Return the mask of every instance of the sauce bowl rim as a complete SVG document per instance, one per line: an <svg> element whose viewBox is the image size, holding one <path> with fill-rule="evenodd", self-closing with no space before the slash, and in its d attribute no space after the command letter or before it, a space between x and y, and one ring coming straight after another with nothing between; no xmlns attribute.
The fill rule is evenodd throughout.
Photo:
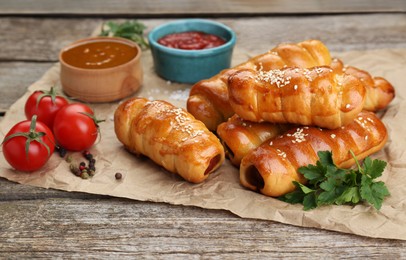
<svg viewBox="0 0 406 260"><path fill-rule="evenodd" d="M236 33L229 27L219 22L214 21L206 19L190 18L192 19L185 19L177 20L159 25L152 30L148 35L148 39L150 46L160 50L169 54L177 55L194 57L204 55L211 55L225 51L226 51L233 47L236 43ZM198 50L186 50L167 47L158 43L157 39L156 34L168 27L173 26L180 25L185 23L206 24L221 28L229 34L230 34L230 38L223 44L219 46L211 48ZM176 32L169 32L164 35L167 35ZM182 32L187 32L185 31L179 31Z"/></svg>

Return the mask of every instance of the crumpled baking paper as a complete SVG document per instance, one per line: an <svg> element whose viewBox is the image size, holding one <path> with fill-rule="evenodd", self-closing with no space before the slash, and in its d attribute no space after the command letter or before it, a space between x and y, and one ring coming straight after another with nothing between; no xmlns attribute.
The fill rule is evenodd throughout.
<svg viewBox="0 0 406 260"><path fill-rule="evenodd" d="M62 190L69 192L82 192L120 197L143 201L161 202L187 206L191 205L203 208L227 210L243 218L251 218L275 221L298 226L311 227L371 237L406 240L406 137L406 101L406 87L404 83L406 75L406 49L349 52L333 54L348 64L368 71L375 76L383 76L395 86L397 96L388 109L379 113L389 132L389 139L385 147L371 157L387 161L388 165L382 177L391 194L384 202L380 211L375 210L372 206L365 205L347 206L327 206L304 212L301 205L291 205L246 189L239 184L238 170L227 161L202 184L191 184L157 166L145 157L137 157L126 151L116 137L114 131L113 113L120 102L97 104L89 104L95 111L98 118L105 118L106 122L100 124L101 130L101 139L90 150L96 158L96 175L90 179L84 180L73 175L69 170L69 164L55 153L43 169L30 174L18 172L12 169L5 160L0 149L0 176L12 181L27 185ZM145 78L143 86L135 95L155 99L164 99L180 107L185 107L190 85L172 83L158 77L154 72L151 54L146 50L142 57ZM10 107L0 124L0 140L15 123L25 119L23 107L28 96L35 90L48 89L56 84L62 93L59 81L59 62L53 66L36 82L27 88L27 92ZM240 63L257 54L249 54L239 49L235 49L232 64ZM81 153L69 153L75 161L83 160ZM124 175L121 180L116 180L115 175L118 171Z"/></svg>

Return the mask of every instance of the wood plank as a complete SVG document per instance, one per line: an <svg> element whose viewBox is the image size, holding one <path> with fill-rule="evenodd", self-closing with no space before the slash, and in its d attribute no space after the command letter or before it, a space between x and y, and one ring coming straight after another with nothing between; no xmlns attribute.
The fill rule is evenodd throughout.
<svg viewBox="0 0 406 260"><path fill-rule="evenodd" d="M48 189L35 187L26 185L20 185L2 178L0 178L0 202L3 201L3 202L8 201L12 204L12 201L29 200L38 200L53 198L59 198L82 199L99 199L106 198L107 196L76 192L69 192L52 189Z"/></svg>
<svg viewBox="0 0 406 260"><path fill-rule="evenodd" d="M406 48L406 16L402 14L366 14L364 15L300 16L286 16L243 18L232 18L212 19L223 23L234 29L237 35L237 47L257 54L266 51L279 43L289 41L296 42L311 38L321 39L332 51L361 50L383 48ZM76 40L90 35L96 26L107 20L103 19L50 19L18 18L2 17L0 21L0 31L6 32L11 30L15 33L9 34L0 41L0 61L57 61L60 49ZM175 19L141 19L140 21L147 25L146 34L157 25ZM113 21L124 21L119 18Z"/></svg>
<svg viewBox="0 0 406 260"><path fill-rule="evenodd" d="M174 0L170 1L158 0L139 1L123 0L118 4L116 0L72 0L68 1L60 0L2 0L0 7L0 15L51 15L58 16L62 15L111 16L138 16L142 17L173 16L191 16L260 15L267 14L318 13L360 13L383 12L406 12L406 6L404 0L361 0L357 1L349 0L344 0L340 1L330 0L321 1L317 0L296 0L278 1L256 0L247 1L245 0L208 0L204 1Z"/></svg>
<svg viewBox="0 0 406 260"><path fill-rule="evenodd" d="M6 48L0 52L0 61L53 61L57 62L59 52L63 47L75 40L89 36L92 32L102 21L97 19L81 19L77 20L65 19L44 19L26 18L22 19L16 18L0 18L0 31L5 32L14 32L12 33L7 33L7 37L1 37L0 46Z"/></svg>
<svg viewBox="0 0 406 260"><path fill-rule="evenodd" d="M28 86L35 82L38 79L45 73L45 71L51 67L53 63L38 63L8 62L0 62L0 79L1 77L0 86L0 112L4 112L18 99L26 92Z"/></svg>
<svg viewBox="0 0 406 260"><path fill-rule="evenodd" d="M343 257L372 258L383 256L389 259L400 259L406 255L406 241L402 241L367 238L316 229L294 227L273 222L239 218L226 211L209 210L192 207L184 207L158 203L139 202L113 198L103 199L58 199L7 201L0 202L2 217L0 224L0 256L12 256L17 259L37 257L58 258L84 257L89 258L99 258L137 257L195 259L207 258L228 259L253 259L269 257L283 259L316 257L314 258L339 258Z"/></svg>

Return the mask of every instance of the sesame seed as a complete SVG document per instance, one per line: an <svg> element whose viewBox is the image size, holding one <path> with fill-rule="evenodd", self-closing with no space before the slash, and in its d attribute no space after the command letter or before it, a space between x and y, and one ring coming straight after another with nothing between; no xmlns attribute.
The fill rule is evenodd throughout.
<svg viewBox="0 0 406 260"><path fill-rule="evenodd" d="M334 138L333 139L337 136L334 134L329 135L332 137L330 138Z"/></svg>
<svg viewBox="0 0 406 260"><path fill-rule="evenodd" d="M292 143L300 143L306 141L305 137L309 135L305 133L303 133L303 129L305 128L297 128L295 133L291 134L290 136L294 137L294 139L290 141L292 141Z"/></svg>
<svg viewBox="0 0 406 260"><path fill-rule="evenodd" d="M282 158L286 158L286 153L280 150L281 149L276 149L278 156L281 156Z"/></svg>
<svg viewBox="0 0 406 260"><path fill-rule="evenodd" d="M319 67L316 67L315 70L317 74L321 74L323 71L323 69Z"/></svg>
<svg viewBox="0 0 406 260"><path fill-rule="evenodd" d="M192 121L192 118L188 116L187 112L180 108L175 108L177 107L172 108L164 105L158 101L151 101L147 104L154 106L158 110L157 113L162 114L166 114L169 116L174 116L174 120L169 123L172 128L176 131L179 131L186 135L181 138L182 142L192 139L205 133L204 131L195 129L190 125L190 121Z"/></svg>
<svg viewBox="0 0 406 260"><path fill-rule="evenodd" d="M367 117L366 120L372 123L374 123L374 122L371 118Z"/></svg>
<svg viewBox="0 0 406 260"><path fill-rule="evenodd" d="M306 69L303 69L304 73L303 71L303 75L307 78L306 79L311 82L313 80L311 76L310 75L310 70Z"/></svg>
<svg viewBox="0 0 406 260"><path fill-rule="evenodd" d="M284 71L276 69L274 70L266 71L260 70L257 72L256 79L258 81L264 81L277 86L277 88L281 88L289 84L290 82L291 77L285 77L285 71Z"/></svg>

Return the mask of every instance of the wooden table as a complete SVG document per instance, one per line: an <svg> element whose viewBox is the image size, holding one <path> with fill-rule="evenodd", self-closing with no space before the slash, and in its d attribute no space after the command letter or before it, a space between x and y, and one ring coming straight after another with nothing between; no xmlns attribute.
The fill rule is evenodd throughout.
<svg viewBox="0 0 406 260"><path fill-rule="evenodd" d="M13 258L17 259L38 257L51 258L154 258L205 259L308 258L357 258L362 257L395 259L406 258L406 241L375 239L322 230L291 226L273 222L239 218L229 212L130 200L96 195L49 190L16 184L0 178L0 258ZM333 51L361 50L387 48L406 48L406 4L403 0L393 1L296 1L245 1L239 0L183 1L111 1L1 0L0 8L0 114L4 115L11 104L24 94L28 86L35 81L56 62L59 50L70 42L89 35L101 22L114 19L140 19L149 29L168 20L183 17L206 17L222 22L236 30L239 46L253 53L261 53L281 42L291 41L295 42L310 38L320 39Z"/></svg>

